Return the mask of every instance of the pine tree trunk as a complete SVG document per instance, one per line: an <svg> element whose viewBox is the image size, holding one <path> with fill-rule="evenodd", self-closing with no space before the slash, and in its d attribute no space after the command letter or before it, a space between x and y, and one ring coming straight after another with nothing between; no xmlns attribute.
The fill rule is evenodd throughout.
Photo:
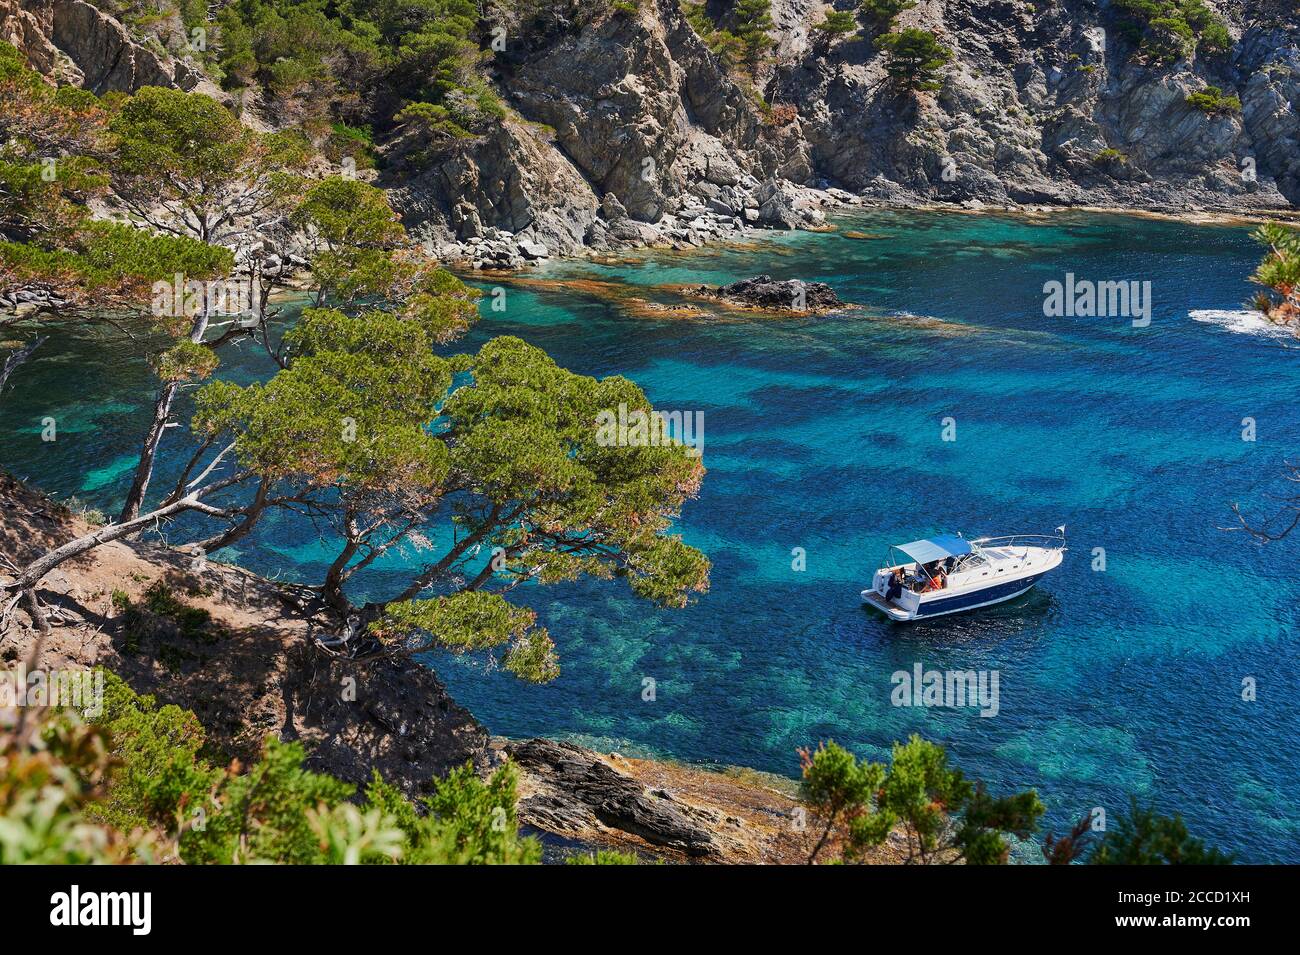
<svg viewBox="0 0 1300 955"><path fill-rule="evenodd" d="M153 417L143 445L131 486L117 521L119 525L133 521L139 513L149 486L153 471L158 447L170 417L172 403L179 386L177 382L168 382L160 393L155 403Z"/></svg>

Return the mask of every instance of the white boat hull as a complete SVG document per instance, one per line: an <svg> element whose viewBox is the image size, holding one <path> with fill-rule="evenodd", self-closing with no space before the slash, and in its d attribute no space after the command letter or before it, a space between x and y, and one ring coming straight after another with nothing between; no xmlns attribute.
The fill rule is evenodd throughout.
<svg viewBox="0 0 1300 955"><path fill-rule="evenodd" d="M1056 548L1022 547L1002 553L990 551L998 557L972 573L951 580L950 586L940 590L918 593L906 590L892 601L884 598L891 568L883 568L877 572L873 587L861 592L864 602L886 614L892 620L903 622L947 615L985 607L1017 598L1027 592L1047 573L1059 565L1063 556L1062 550Z"/></svg>

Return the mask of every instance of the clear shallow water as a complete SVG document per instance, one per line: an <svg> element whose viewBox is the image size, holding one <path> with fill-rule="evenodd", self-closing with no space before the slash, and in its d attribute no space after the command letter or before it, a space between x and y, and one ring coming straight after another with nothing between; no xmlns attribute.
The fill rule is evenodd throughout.
<svg viewBox="0 0 1300 955"><path fill-rule="evenodd" d="M797 773L796 747L831 737L868 757L885 758L890 742L916 732L946 742L956 763L997 790L1035 785L1049 808L1048 828L1059 832L1094 805L1123 810L1131 794L1184 814L1193 831L1251 861L1300 861L1295 560L1300 539L1260 547L1229 527L1233 500L1265 510L1285 459L1300 447L1300 359L1264 335L1233 332L1241 323L1192 320L1192 310L1235 310L1252 292L1245 280L1259 256L1245 229L1201 227L1124 217L1061 215L1038 221L986 216L874 213L850 225L884 239L805 234L774 237L754 248L648 258L635 266L553 265L546 277L599 277L644 285L729 281L760 272L827 282L866 310L828 318L776 320L737 315L702 321L647 318L572 291L508 289L505 313L489 311L462 349L501 333L519 334L583 374L628 374L665 410L704 411L706 478L701 496L684 510L682 532L714 560L711 592L685 611L659 611L602 582L518 591L556 636L564 675L548 687L530 687L466 661L439 656L431 661L459 699L500 734L569 736L620 750ZM122 496L153 385L114 332L54 340L17 378L0 411L0 464L59 493L106 506ZM1063 566L1027 597L1001 607L900 628L860 608L858 593L890 543L950 529L969 535L1048 531L1066 523L1072 547ZM1094 280L1151 280L1155 307L1150 328L1134 329L1126 319L1043 318L1042 284L1070 272ZM928 669L999 670L1000 713L893 707L891 673L920 662ZM311 528L280 518L233 557L262 572L317 581L331 552ZM268 371L253 354L228 361L223 373L243 381ZM376 593L390 592L399 572L389 564L367 578ZM39 442L40 417L59 420L59 441ZM1258 680L1258 702L1241 701L1242 678ZM940 440L944 417L957 419L957 442ZM1240 440L1245 416L1257 420L1258 441ZM1092 548L1105 547L1107 571L1092 571ZM657 701L641 701L644 677L657 681ZM806 549L807 570L792 570L794 547Z"/></svg>

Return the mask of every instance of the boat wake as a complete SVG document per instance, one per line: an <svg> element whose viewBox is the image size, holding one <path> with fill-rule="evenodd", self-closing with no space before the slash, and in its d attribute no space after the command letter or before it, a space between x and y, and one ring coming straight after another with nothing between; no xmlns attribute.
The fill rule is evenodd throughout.
<svg viewBox="0 0 1300 955"><path fill-rule="evenodd" d="M1206 310L1193 310L1189 314L1193 320L1217 325L1229 332L1275 338L1288 338L1293 336L1290 330L1269 321L1257 311L1245 309L1208 309Z"/></svg>

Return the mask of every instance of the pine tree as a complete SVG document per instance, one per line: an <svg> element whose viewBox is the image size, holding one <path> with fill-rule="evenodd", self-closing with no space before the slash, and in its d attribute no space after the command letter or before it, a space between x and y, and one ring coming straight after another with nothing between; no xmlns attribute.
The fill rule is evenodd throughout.
<svg viewBox="0 0 1300 955"><path fill-rule="evenodd" d="M939 71L952 59L952 51L941 44L933 33L919 29L910 28L886 35L879 40L887 55L886 72L902 88L913 92L938 90L941 84L938 79Z"/></svg>
<svg viewBox="0 0 1300 955"><path fill-rule="evenodd" d="M734 12L735 27L733 32L744 46L744 60L751 73L757 69L765 55L771 47L771 39L768 32L773 25L770 13L770 0L737 0Z"/></svg>
<svg viewBox="0 0 1300 955"><path fill-rule="evenodd" d="M815 25L814 29L832 40L836 38L856 33L858 29L856 15L851 11L839 11L833 9L827 12L823 21Z"/></svg>

